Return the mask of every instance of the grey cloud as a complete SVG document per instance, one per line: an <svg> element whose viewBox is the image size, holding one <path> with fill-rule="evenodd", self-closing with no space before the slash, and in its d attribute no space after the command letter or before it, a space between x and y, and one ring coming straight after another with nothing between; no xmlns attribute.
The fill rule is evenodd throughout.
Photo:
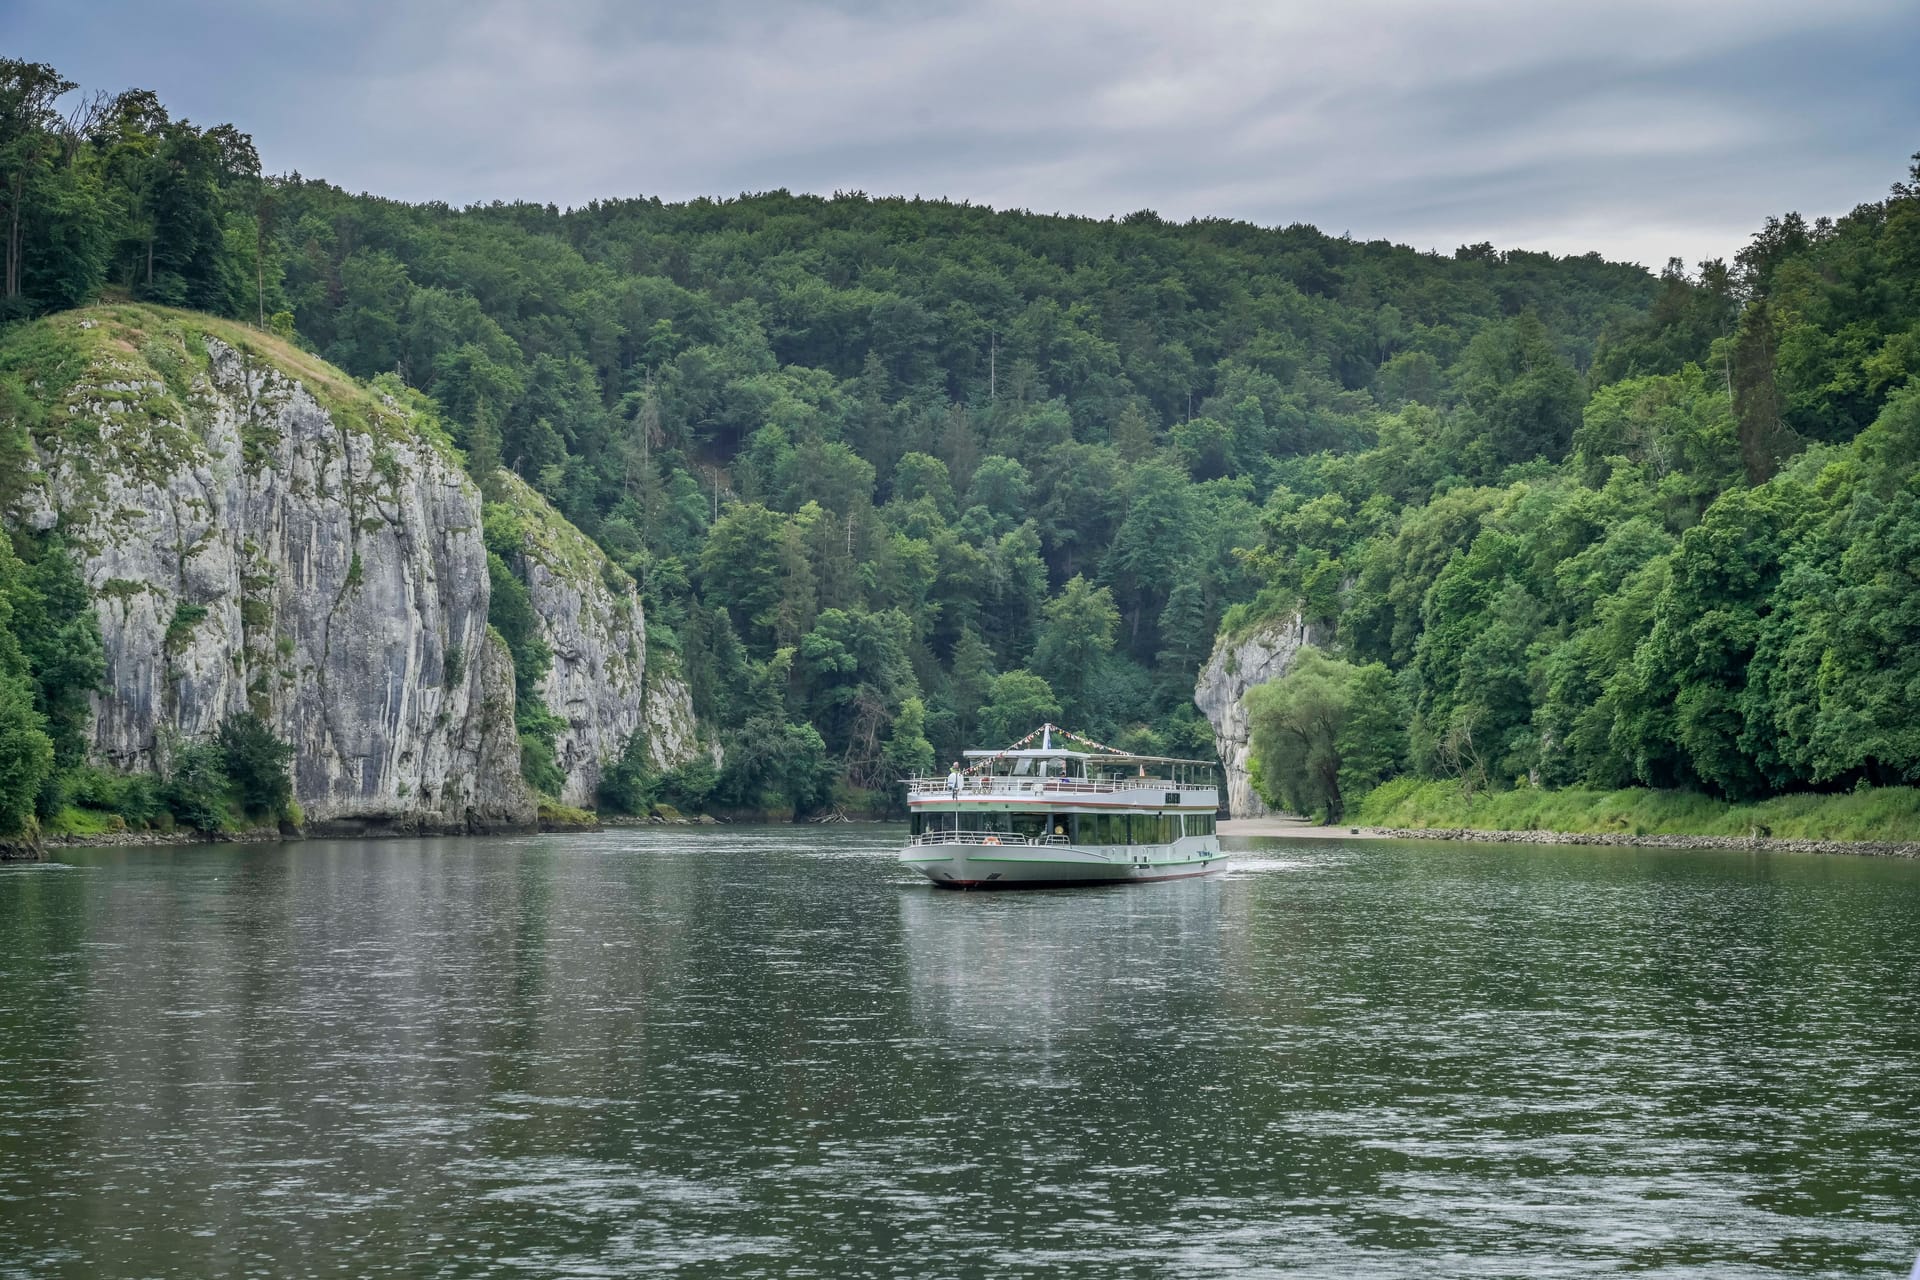
<svg viewBox="0 0 1920 1280"><path fill-rule="evenodd" d="M1731 253L1764 216L1793 207L1829 213L1883 193L1915 145L1920 19L1906 0L1837 0L1820 6L1739 0L1541 6L1489 0L1440 7L1414 0L1370 0L1338 6L1224 0L1181 8L1136 0L954 0L936 5L878 0L535 4L531 0L314 6L209 1L165 14L127 0L95 6L99 20L84 28L47 0L29 0L0 19L0 39L91 83L146 82L202 119L232 119L254 130L268 164L407 199L581 201L641 193L675 199L777 187L915 194L1104 216L1152 206L1168 217L1234 216L1443 248L1475 240L1659 262Z"/></svg>

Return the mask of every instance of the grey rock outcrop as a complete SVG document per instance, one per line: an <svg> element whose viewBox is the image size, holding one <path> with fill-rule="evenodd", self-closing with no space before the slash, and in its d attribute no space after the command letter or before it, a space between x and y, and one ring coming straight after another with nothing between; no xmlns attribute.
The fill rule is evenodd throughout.
<svg viewBox="0 0 1920 1280"><path fill-rule="evenodd" d="M487 625L489 589L479 494L430 424L393 398L371 392L296 349L223 322L148 308L117 307L53 320L89 359L71 388L40 388L51 402L15 518L63 533L95 598L107 659L107 689L95 697L91 749L99 761L127 771L162 766L172 743L205 739L227 715L252 708L296 748L293 789L309 820L322 826L468 830L530 825L534 799L519 776L511 657Z"/></svg>
<svg viewBox="0 0 1920 1280"><path fill-rule="evenodd" d="M554 739L556 760L566 778L560 798L565 804L592 807L604 766L620 756L634 735L646 728L646 633L642 604L633 580L610 562L598 546L561 517L537 492L513 475L502 472L507 498L521 516L522 541L515 568L527 585L540 634L551 653L551 667L537 688L544 705L564 723Z"/></svg>
<svg viewBox="0 0 1920 1280"><path fill-rule="evenodd" d="M717 766L723 761L719 746L705 743L694 714L689 687L677 664L667 655L662 655L649 669L643 712L648 763L656 772L665 772L705 755Z"/></svg>
<svg viewBox="0 0 1920 1280"><path fill-rule="evenodd" d="M1229 813L1237 818L1266 816L1270 811L1252 785L1249 769L1250 723L1241 699L1249 689L1286 675L1300 649L1315 642L1315 629L1295 614L1268 620L1241 634L1221 634L1197 681L1194 701L1213 727L1217 750L1224 767Z"/></svg>

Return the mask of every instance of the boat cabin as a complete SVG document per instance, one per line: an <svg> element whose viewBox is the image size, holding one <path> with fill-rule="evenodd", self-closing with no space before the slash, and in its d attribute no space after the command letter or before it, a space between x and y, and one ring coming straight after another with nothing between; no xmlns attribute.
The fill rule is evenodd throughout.
<svg viewBox="0 0 1920 1280"><path fill-rule="evenodd" d="M966 765L940 778L916 778L907 781L912 838L916 843L1065 844L1080 846L1171 845L1185 837L1212 836L1219 797L1211 762L1103 750L1082 750L1052 745L1052 726L1045 726L1040 746L965 752Z"/></svg>

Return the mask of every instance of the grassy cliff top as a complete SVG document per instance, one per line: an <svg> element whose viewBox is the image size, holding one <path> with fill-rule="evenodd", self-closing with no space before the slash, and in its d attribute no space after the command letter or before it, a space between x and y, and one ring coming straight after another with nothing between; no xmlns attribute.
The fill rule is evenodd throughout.
<svg viewBox="0 0 1920 1280"><path fill-rule="evenodd" d="M446 430L425 401L386 379L364 384L277 334L211 315L149 304L107 303L48 316L0 333L0 422L11 419L44 441L56 433L87 430L92 415L76 411L87 403L118 402L121 412L156 426L184 432L194 424L198 382L212 366L206 339L214 338L303 388L345 429L364 432L379 440L410 444L457 456Z"/></svg>
<svg viewBox="0 0 1920 1280"><path fill-rule="evenodd" d="M547 499L515 473L502 468L498 475L503 500L489 507L489 529L500 528L489 541L518 536L518 550L563 580L581 584L598 578L617 593L634 589L633 579L611 561L602 548L555 509Z"/></svg>

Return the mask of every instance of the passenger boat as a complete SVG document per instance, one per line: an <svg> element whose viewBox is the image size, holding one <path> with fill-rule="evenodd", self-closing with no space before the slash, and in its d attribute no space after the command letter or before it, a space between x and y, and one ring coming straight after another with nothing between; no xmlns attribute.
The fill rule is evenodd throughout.
<svg viewBox="0 0 1920 1280"><path fill-rule="evenodd" d="M948 776L907 779L911 838L898 860L944 888L1030 888L1172 880L1214 874L1226 864L1214 829L1220 794L1209 762L1121 752L1047 724L1012 746L1001 750L969 750Z"/></svg>

